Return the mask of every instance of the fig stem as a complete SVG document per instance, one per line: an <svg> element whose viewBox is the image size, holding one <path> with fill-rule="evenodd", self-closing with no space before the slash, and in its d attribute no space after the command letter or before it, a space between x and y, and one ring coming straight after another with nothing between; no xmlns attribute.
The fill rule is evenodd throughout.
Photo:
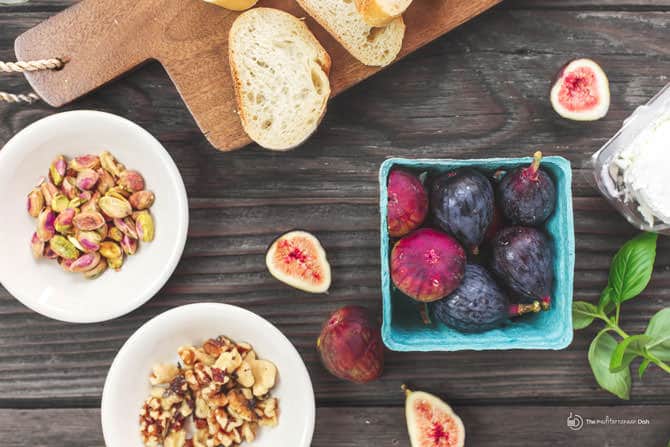
<svg viewBox="0 0 670 447"><path fill-rule="evenodd" d="M550 309L551 307L551 297L547 296L540 300L540 304L542 308L543 311L546 311Z"/></svg>
<svg viewBox="0 0 670 447"><path fill-rule="evenodd" d="M514 317L519 316L530 313L537 313L541 311L542 307L539 301L534 301L533 303L527 304L514 304L510 306L509 311L510 316Z"/></svg>
<svg viewBox="0 0 670 447"><path fill-rule="evenodd" d="M529 168L530 175L533 179L537 178L537 174L539 170L541 162L543 156L541 151L536 151L533 156L533 160Z"/></svg>
<svg viewBox="0 0 670 447"><path fill-rule="evenodd" d="M422 321L424 325L431 325L432 323L429 312L428 306L427 302L419 305L419 311Z"/></svg>
<svg viewBox="0 0 670 447"><path fill-rule="evenodd" d="M404 393L407 398L412 392L405 384L402 384L401 387L401 389Z"/></svg>

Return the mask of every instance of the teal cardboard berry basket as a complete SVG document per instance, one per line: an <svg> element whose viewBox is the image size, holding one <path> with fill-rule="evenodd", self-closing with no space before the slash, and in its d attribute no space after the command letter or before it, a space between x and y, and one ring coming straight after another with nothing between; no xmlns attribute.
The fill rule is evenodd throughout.
<svg viewBox="0 0 670 447"><path fill-rule="evenodd" d="M463 167L474 167L488 174L500 169L506 170L530 164L533 158L500 158L463 160L443 159L413 159L391 158L382 163L379 176L380 187L381 241L381 267L383 310L382 339L388 348L395 351L437 351L526 349L555 350L566 348L572 341L573 331L571 314L574 272L575 247L571 187L571 169L569 161L561 157L543 157L542 167L549 172L556 184L557 194L556 209L545 225L545 230L552 238L554 279L552 293L552 306L550 310L522 317L501 328L478 334L465 334L450 328L433 318L431 324L427 325L422 322L417 303L396 289L390 278L390 253L395 241L389 238L387 223L387 183L389 172L394 168L408 169L418 174L422 172L441 173Z"/></svg>

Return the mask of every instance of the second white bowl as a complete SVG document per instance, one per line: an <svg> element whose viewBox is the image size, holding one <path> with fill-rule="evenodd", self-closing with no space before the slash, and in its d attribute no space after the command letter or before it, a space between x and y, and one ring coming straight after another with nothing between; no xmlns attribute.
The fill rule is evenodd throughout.
<svg viewBox="0 0 670 447"><path fill-rule="evenodd" d="M144 401L150 394L149 374L156 363L177 363L177 349L184 345L199 345L209 338L224 335L238 342L249 342L260 358L272 361L278 368L278 382L272 393L279 401L279 422L277 427L260 427L257 439L249 446L260 447L307 447L311 445L315 422L315 400L311 381L307 370L298 352L287 338L274 326L266 320L251 312L235 306L216 303L200 303L179 307L168 311L147 322L126 342L117 355L109 371L102 396L101 415L104 438L107 447L143 447L139 430L139 411Z"/></svg>

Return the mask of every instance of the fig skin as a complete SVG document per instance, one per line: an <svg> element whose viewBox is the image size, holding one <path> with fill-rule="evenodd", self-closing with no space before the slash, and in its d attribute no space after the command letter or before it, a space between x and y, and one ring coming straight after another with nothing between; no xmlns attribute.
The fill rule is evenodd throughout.
<svg viewBox="0 0 670 447"><path fill-rule="evenodd" d="M491 268L498 278L520 302L540 301L545 309L551 304L551 291L553 280L552 249L548 237L541 231L532 227L514 226L505 228L499 232L494 241L491 263Z"/></svg>
<svg viewBox="0 0 670 447"><path fill-rule="evenodd" d="M485 233L484 240L485 243L489 243L493 241L498 232L503 228L505 224L502 212L498 206L495 206L493 215L492 220L490 224Z"/></svg>
<svg viewBox="0 0 670 447"><path fill-rule="evenodd" d="M542 307L540 302L536 301L529 305L511 304L506 292L498 285L492 275L483 266L476 264L467 264L464 277L460 286L448 296L431 304L433 314L446 325L464 333L479 333L504 326L511 317L515 317L532 312L539 312Z"/></svg>
<svg viewBox="0 0 670 447"><path fill-rule="evenodd" d="M514 225L537 226L545 222L555 209L556 201L556 190L554 182L547 172L540 167L542 153L538 151L534 155L534 159L530 166L516 168L503 177L498 187L500 208L506 218Z"/></svg>
<svg viewBox="0 0 670 447"><path fill-rule="evenodd" d="M610 94L609 81L605 72L595 61L587 58L570 60L559 70L554 80L550 93L550 101L556 113L564 118L576 121L594 121L603 118L608 112L610 104Z"/></svg>
<svg viewBox="0 0 670 447"><path fill-rule="evenodd" d="M379 326L371 317L367 309L360 306L345 306L334 313L323 326L317 345L323 366L332 374L338 378L356 383L363 384L376 380L382 375L384 363L384 349Z"/></svg>
<svg viewBox="0 0 670 447"><path fill-rule="evenodd" d="M508 321L510 304L507 294L502 290L484 267L477 264L468 264L465 268L465 273L461 285L447 297L431 304L433 314L446 325L465 333L478 333L502 326Z"/></svg>
<svg viewBox="0 0 670 447"><path fill-rule="evenodd" d="M431 188L430 203L432 213L439 226L460 241L469 251L476 254L493 219L495 202L493 186L487 177L478 171L468 168L463 168L443 174L433 181Z"/></svg>
<svg viewBox="0 0 670 447"><path fill-rule="evenodd" d="M429 228L421 228L400 239L392 249L391 258L391 278L395 286L406 295L420 302L431 302L445 297L458 287L461 282L465 270L466 256L465 251L454 238L440 231Z"/></svg>
<svg viewBox="0 0 670 447"><path fill-rule="evenodd" d="M420 180L415 176L403 170L393 170L389 175L387 191L388 191L387 219L389 235L394 238L404 236L419 227L424 221L428 212L428 195L426 190Z"/></svg>

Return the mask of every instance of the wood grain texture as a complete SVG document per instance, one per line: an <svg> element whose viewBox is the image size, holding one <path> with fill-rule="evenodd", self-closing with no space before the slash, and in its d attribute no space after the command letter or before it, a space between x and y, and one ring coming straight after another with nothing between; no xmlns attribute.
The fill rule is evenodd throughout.
<svg viewBox="0 0 670 447"><path fill-rule="evenodd" d="M508 447L557 445L561 446L664 447L670 437L670 406L586 407L563 407L521 406L515 407L483 406L477 407L454 407L466 426L466 445ZM99 423L100 414L98 409L43 409L39 410L0 410L0 433L12 433L3 442L3 447L50 447L54 446L87 447L104 445ZM399 407L360 408L355 406L317 409L317 425L312 447L353 447L408 446L408 438L403 409ZM567 429L566 420L571 412L595 421L636 420L635 425L617 423L585 425L579 432Z"/></svg>
<svg viewBox="0 0 670 447"><path fill-rule="evenodd" d="M451 157L521 156L540 148L547 154L566 156L573 164L577 246L575 298L595 301L605 283L611 256L635 231L590 187L588 158L617 131L623 119L670 81L670 48L666 45L670 14L669 2L547 0L506 2L334 99L319 132L303 146L289 153L274 154L252 146L243 151L216 154L202 136L161 65L152 63L66 108L94 108L120 114L145 127L165 144L183 175L190 198L191 226L184 258L167 286L144 307L116 321L92 326L77 326L50 321L29 311L0 288L0 407L8 409L0 430L13 445L101 445L97 411L77 408L98 406L104 379L115 353L131 333L151 317L180 304L203 301L226 302L243 306L273 321L295 343L307 363L315 386L320 413L315 446L407 446L398 387L404 382L444 395L463 415L475 446L559 445L600 446L665 446L668 437L669 376L651 367L643 381L635 380L631 402L624 402L598 389L585 357L596 328L577 332L571 348L557 352L476 352L408 354L389 353L386 374L379 382L361 387L336 381L320 367L313 345L320 326L329 313L344 304L359 303L380 313L377 169L386 156ZM279 232L298 226L317 232L327 249L336 276L331 295L311 297L278 284L263 268L264 249ZM612 82L612 107L606 119L588 124L559 120L546 99L554 70L576 55L594 57L603 64ZM670 305L670 240L663 238L652 283L640 298L627 303L622 325L630 332L642 332L651 314ZM74 1L70 0L32 0L26 4L0 8L0 59L11 59L13 39L18 35ZM639 414L659 417L663 424L571 432L563 424L570 410L596 416ZM29 123L55 112L43 105L32 107L0 107L0 145ZM30 433L27 416L39 421L63 421L61 443L47 444L44 435L34 431L29 437L13 435ZM28 88L21 76L0 77L1 86L17 91ZM11 408L55 408L23 414Z"/></svg>
<svg viewBox="0 0 670 447"><path fill-rule="evenodd" d="M51 106L62 106L104 85L150 59L158 60L165 68L204 134L213 146L223 151L240 148L251 142L239 122L228 61L228 32L238 14L198 0L84 0L18 37L15 44L16 56L22 60L42 59L45 54L70 60L64 68L56 72L29 73L25 75L36 92ZM407 30L400 57L412 52L494 5L501 0L423 0L421 7L410 8L405 15ZM331 75L331 91L335 95L379 71L378 67L367 67L355 60L328 34L309 17L306 22L334 60ZM262 0L258 5L279 8L299 17L306 16L294 0Z"/></svg>
<svg viewBox="0 0 670 447"><path fill-rule="evenodd" d="M256 148L228 154L213 153L198 132L161 67L154 63L76 105L119 113L141 124L163 141L181 169L191 200L191 227L185 255L175 275L157 297L128 317L93 327L65 325L34 315L2 291L0 295L0 339L5 350L0 355L0 398L7 402L54 402L60 405L97 404L109 363L125 339L148 318L179 304L210 300L241 305L270 319L291 338L304 356L315 382L319 403L390 404L399 383L409 378L458 402L561 402L613 404L619 401L597 389L586 360L586 349L594 331L579 332L570 350L555 352L424 354L390 354L384 380L364 388L342 383L328 376L318 364L313 343L324 317L340 305L359 302L379 311L378 215L376 173L380 162L387 156L437 157L517 156L541 147L546 153L567 156L574 164L577 245L576 298L595 300L606 281L609 260L617 247L635 232L590 187L586 165L589 155L614 133L624 118L665 84L670 62L663 43L668 14L655 12L588 12L588 18L599 26L588 26L583 11L510 10L502 6L334 100L322 128L305 146L286 154L270 153ZM334 266L335 284L329 297L310 297L277 284L263 268L263 251L279 232L298 226L310 229L322 238ZM587 125L558 120L545 99L552 72L574 53L587 53L602 61L612 79L613 105L607 119ZM670 260L664 240L653 283L642 299L630 303L624 324L631 331L641 331L652 312L670 303ZM4 141L27 124L53 111L45 107L23 108L0 108L0 137ZM652 369L643 383L635 383L633 403L668 403L670 384L660 372ZM17 33L42 17L18 13L0 16L0 25ZM18 87L21 77L7 78ZM571 38L556 46L567 33Z"/></svg>

